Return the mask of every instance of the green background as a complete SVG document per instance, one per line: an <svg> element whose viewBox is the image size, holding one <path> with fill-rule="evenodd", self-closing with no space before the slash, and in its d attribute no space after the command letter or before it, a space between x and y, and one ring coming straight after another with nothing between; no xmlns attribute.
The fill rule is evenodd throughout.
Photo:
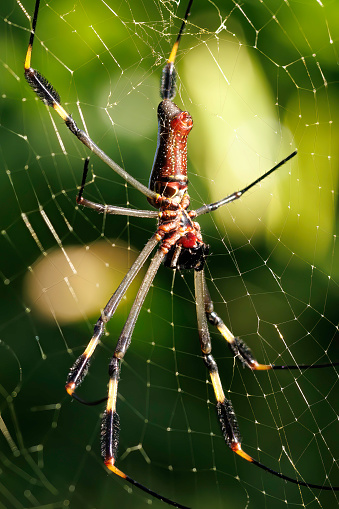
<svg viewBox="0 0 339 509"><path fill-rule="evenodd" d="M178 105L192 114L195 124L189 143L189 176L193 209L248 184L297 147L299 156L237 203L200 220L205 241L212 248L205 270L216 309L233 332L246 340L260 361L293 364L330 362L339 359L337 330L339 265L336 235L338 167L338 7L335 2L246 2L242 3L195 1L178 56ZM36 99L22 75L31 24L17 1L1 3L0 137L1 224L0 447L0 507L142 508L149 505L149 497L107 474L100 457L100 407L85 407L71 401L62 388L69 368L90 339L97 316L133 259L155 230L154 220L102 216L76 207L75 200L87 151L68 131L58 116ZM160 493L190 507L271 508L291 506L326 507L337 502L336 494L289 485L234 457L224 444L215 415L214 397L200 353L196 324L192 274L178 275L161 268L142 310L121 373L119 407L121 430L118 465L127 474ZM147 185L156 144L156 116L161 71L177 33L184 4L149 2L90 1L42 1L32 63L59 91L63 104L81 127L83 118L93 140L135 177ZM237 414L245 451L271 467L296 478L293 463L304 481L338 485L338 401L336 367L303 372L251 373L235 363L225 343L212 330L213 348L227 397L231 398ZM57 314L53 303L48 317L42 317L26 290L38 277L37 260L47 259L53 267L55 253L64 257L61 247L70 252L73 247L94 249L99 243L105 250L95 255L106 271L103 276L112 287L93 299L90 308L77 319L66 323ZM108 361L131 304L135 286L112 319L79 394L93 400L106 392ZM146 200L93 156L90 169L97 176L86 188L86 196L99 202L149 209ZM89 297L102 282L90 267L82 278ZM66 263L65 273L56 268L57 283L48 283L47 294L71 276ZM41 215L43 209L61 240L59 244ZM40 242L38 246L22 218L24 212ZM31 15L34 1L25 1L22 6ZM152 500L153 507L165 507L161 502Z"/></svg>

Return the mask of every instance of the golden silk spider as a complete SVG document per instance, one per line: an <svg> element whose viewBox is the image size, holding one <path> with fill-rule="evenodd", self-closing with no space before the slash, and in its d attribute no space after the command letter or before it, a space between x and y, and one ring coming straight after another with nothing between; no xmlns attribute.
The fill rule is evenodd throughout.
<svg viewBox="0 0 339 509"><path fill-rule="evenodd" d="M160 91L161 101L158 107L158 143L148 188L140 183L102 151L83 130L78 127L75 121L62 106L60 97L50 82L31 66L31 58L40 2L36 0L31 32L24 66L26 79L39 98L57 112L73 135L127 182L141 192L156 210L137 210L92 202L83 197L89 162L88 157L85 162L80 190L76 199L78 204L102 213L158 219L158 224L155 234L150 238L106 305L95 325L93 335L83 354L75 361L67 377L66 390L72 397L85 404L97 404L107 400L101 427L101 449L105 464L109 470L150 495L180 509L185 506L155 492L129 477L116 466L116 461L119 438L119 416L116 409L121 362L129 346L136 321L150 287L161 264L172 269L194 271L196 310L202 357L208 371L215 395L217 415L225 442L241 458L282 479L301 486L325 490L339 490L339 487L319 485L297 480L271 469L248 454L242 448L239 427L231 401L225 397L216 362L213 357L208 323L217 328L228 344L235 357L245 366L252 370L303 369L313 367L326 367L337 363L308 366L283 366L259 364L244 341L234 336L214 310L204 274L204 264L210 248L203 241L199 225L195 220L199 216L213 211L237 199L296 155L296 150L246 187L227 196L214 203L207 204L195 210L189 210L190 198L188 193L187 166L187 137L193 126L193 120L189 113L180 109L173 101L176 90L176 73L174 63L181 38L190 13L193 0L189 1L178 35L162 74ZM111 318L132 281L158 244L160 245L151 262L139 289L115 348L109 367L108 397L94 402L83 401L75 392L87 374L90 360L104 332L105 325Z"/></svg>

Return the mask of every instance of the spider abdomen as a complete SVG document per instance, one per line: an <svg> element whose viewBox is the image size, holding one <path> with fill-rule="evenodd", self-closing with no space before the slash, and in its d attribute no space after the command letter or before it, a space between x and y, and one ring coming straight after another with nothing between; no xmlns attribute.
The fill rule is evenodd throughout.
<svg viewBox="0 0 339 509"><path fill-rule="evenodd" d="M158 134L157 147L152 170L149 182L149 188L165 198L176 199L178 204L186 192L188 183L187 176L187 137L193 126L193 121L191 116L187 111L183 111L169 99L165 99L158 105ZM152 199L148 199L153 206L157 208L162 204L156 202Z"/></svg>

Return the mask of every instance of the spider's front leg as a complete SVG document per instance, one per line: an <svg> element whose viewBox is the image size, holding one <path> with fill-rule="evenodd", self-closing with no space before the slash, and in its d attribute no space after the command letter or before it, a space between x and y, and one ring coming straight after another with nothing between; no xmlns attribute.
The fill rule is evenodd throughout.
<svg viewBox="0 0 339 509"><path fill-rule="evenodd" d="M70 131L87 147L127 182L137 189L143 194L150 199L155 200L159 200L159 195L142 184L133 177L102 151L86 133L78 127L75 121L67 111L62 107L60 96L50 82L38 71L31 66L31 60L34 40L40 5L40 0L36 0L29 43L24 64L25 77L28 83L39 98L46 105L54 109L64 122Z"/></svg>

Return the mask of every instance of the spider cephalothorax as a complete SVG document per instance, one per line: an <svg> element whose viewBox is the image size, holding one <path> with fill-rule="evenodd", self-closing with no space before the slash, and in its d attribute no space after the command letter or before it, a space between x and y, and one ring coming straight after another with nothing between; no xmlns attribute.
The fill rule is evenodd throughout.
<svg viewBox="0 0 339 509"><path fill-rule="evenodd" d="M201 271L204 266L206 258L209 253L209 246L202 242L197 242L195 247L185 247L181 245L179 240L177 244L170 249L165 259L164 265L169 268L181 270L190 270L194 269L197 271Z"/></svg>

